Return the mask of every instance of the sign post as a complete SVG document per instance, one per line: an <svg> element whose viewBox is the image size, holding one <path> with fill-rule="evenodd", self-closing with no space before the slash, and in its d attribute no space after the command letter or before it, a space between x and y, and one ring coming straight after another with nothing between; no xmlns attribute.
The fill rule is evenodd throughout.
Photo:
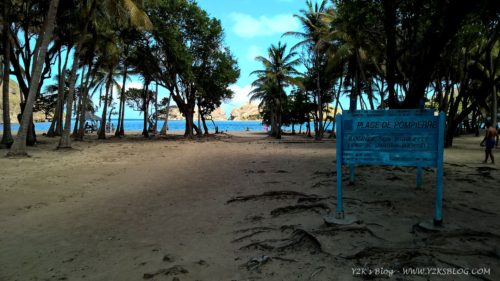
<svg viewBox="0 0 500 281"><path fill-rule="evenodd" d="M350 182L353 183L355 179L355 165L407 166L406 167L417 167L416 184L417 188L422 188L423 167L436 168L436 196L434 220L435 225L440 225L442 221L442 189L445 118L444 113L435 114L433 110L379 110L377 111L363 111L345 112L337 117L336 127L337 141L336 145L337 153L337 196L336 219L344 219L342 180L342 165L349 165Z"/></svg>

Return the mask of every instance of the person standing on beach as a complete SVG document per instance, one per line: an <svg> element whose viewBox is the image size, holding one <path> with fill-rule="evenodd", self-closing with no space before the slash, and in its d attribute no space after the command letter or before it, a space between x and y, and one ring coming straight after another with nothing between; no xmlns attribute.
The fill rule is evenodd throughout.
<svg viewBox="0 0 500 281"><path fill-rule="evenodd" d="M492 125L492 122L488 121L487 121L485 125L486 125L486 135L482 142L481 141L481 146L485 146L485 161L484 159L483 163L487 163L489 157L491 159L493 165L495 163L494 158L492 151L495 146L498 147L499 138L498 133L496 127Z"/></svg>

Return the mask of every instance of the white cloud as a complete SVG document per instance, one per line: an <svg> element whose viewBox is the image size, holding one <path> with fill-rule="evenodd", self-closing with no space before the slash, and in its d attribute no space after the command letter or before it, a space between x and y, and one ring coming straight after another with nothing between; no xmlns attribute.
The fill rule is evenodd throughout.
<svg viewBox="0 0 500 281"><path fill-rule="evenodd" d="M258 47L259 46L253 45L249 47L247 54L247 59L251 61L255 61L255 58L259 56L261 56L265 53Z"/></svg>
<svg viewBox="0 0 500 281"><path fill-rule="evenodd" d="M245 104L249 102L250 99L249 94L253 89L252 85L247 85L243 87L241 87L237 85L233 85L229 87L234 93L233 99L228 103L234 107L238 107Z"/></svg>
<svg viewBox="0 0 500 281"><path fill-rule="evenodd" d="M233 30L239 37L251 38L261 36L269 36L277 34L282 34L288 31L297 30L300 28L298 21L291 15L285 14L276 15L271 17L261 16L257 18L247 14L239 13L232 13L230 16L234 23Z"/></svg>
<svg viewBox="0 0 500 281"><path fill-rule="evenodd" d="M142 89L143 89L144 85L142 82L127 82L125 87L127 91L128 90L131 88Z"/></svg>

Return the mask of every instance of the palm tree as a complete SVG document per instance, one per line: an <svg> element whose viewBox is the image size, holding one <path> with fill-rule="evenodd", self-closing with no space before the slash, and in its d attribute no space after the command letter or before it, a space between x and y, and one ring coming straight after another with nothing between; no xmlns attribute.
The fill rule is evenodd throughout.
<svg viewBox="0 0 500 281"><path fill-rule="evenodd" d="M136 26L148 29L152 28L152 25L147 16L142 9L143 1L135 0L107 0L98 2L97 0L94 0L89 3L87 3L88 11L84 20L83 31L80 33L74 57L69 93L67 101L67 111L66 115L65 126L58 148L71 148L70 132L71 116L71 109L73 101L73 96L75 89L75 76L79 57L88 34L88 31L91 23L96 22L97 12L100 15L99 20L105 20L113 19L118 24L122 24L126 22ZM105 101L105 110L107 105ZM102 26L106 26L105 22ZM102 138L102 134L100 134L100 138Z"/></svg>
<svg viewBox="0 0 500 281"><path fill-rule="evenodd" d="M376 59L382 55L379 50L381 42L374 41L373 36L368 36L365 34L378 34L379 30L377 25L367 27L367 22L362 22L366 15L370 10L354 13L345 7L337 11L332 9L328 11L328 30L322 34L320 44L325 46L328 57L328 62L332 68L336 68L340 74L345 76L343 81L345 85L350 85L350 110L356 110L359 99L364 107L361 95L363 88L368 94L369 101L371 107L374 107L371 86L372 85L368 70L370 67L375 69L374 74L382 75L380 72L381 67L376 65ZM357 8L357 6L349 6L350 10ZM343 87L340 83L339 87Z"/></svg>
<svg viewBox="0 0 500 281"><path fill-rule="evenodd" d="M64 105L65 98L68 91L69 81L69 73L67 70L67 65L71 48L69 45L66 50L66 56L65 54L64 64L62 63L63 59L61 48L58 52L58 74L56 78L59 84L54 86L51 85L47 88L53 91L57 90L58 94L58 98L56 107L52 121L49 129L46 136L50 137L61 136L63 124L62 120Z"/></svg>
<svg viewBox="0 0 500 281"><path fill-rule="evenodd" d="M102 113L101 124L98 134L99 139L106 139L106 131L105 129L107 121L107 112L108 106L111 102L113 97L113 88L119 85L115 79L116 75L118 75L122 72L117 71L117 67L119 58L119 50L116 45L114 41L108 40L106 44L102 58L100 58L104 60L103 66L104 76L104 81L106 86L105 95L103 99L103 109Z"/></svg>
<svg viewBox="0 0 500 281"><path fill-rule="evenodd" d="M316 139L321 139L323 135L323 97L324 91L329 89L322 89L321 84L321 76L324 69L325 62L325 46L321 43L325 33L328 29L329 23L331 19L327 14L331 9L327 6L328 0L322 0L313 4L311 0L306 1L307 9L300 10L300 15L294 15L300 22L304 31L300 32L296 31L285 32L284 36L293 36L302 40L292 47L292 51L303 46L313 57L313 62L312 73L315 74L316 86L317 114Z"/></svg>
<svg viewBox="0 0 500 281"><path fill-rule="evenodd" d="M272 127L272 135L280 140L281 136L281 126L282 124L281 115L283 111L283 104L286 98L286 94L284 88L295 83L293 76L300 74L295 68L299 63L299 59L293 58L298 54L292 51L287 54L286 52L287 46L279 41L278 45L272 45L268 50L268 58L260 56L255 59L262 63L265 69L253 71L251 74L257 75L257 78L252 85L258 89L252 94L256 95L256 99L259 95L263 97L263 102L270 106L272 113L272 119L275 126Z"/></svg>
<svg viewBox="0 0 500 281"><path fill-rule="evenodd" d="M10 42L9 38L10 30L8 22L9 14L9 8L10 4L9 1L4 1L3 28L3 44L4 48L3 61L3 71L2 76L3 84L1 80L0 82L3 86L2 92L3 102L2 106L3 112L3 134L1 142L2 145L11 146L14 140L12 136L11 129L10 117L9 96L10 70Z"/></svg>
<svg viewBox="0 0 500 281"><path fill-rule="evenodd" d="M48 46L52 38L53 31L55 26L56 16L59 3L59 0L51 0L48 12L44 24L37 42L37 46L40 46L39 51L31 78L29 93L25 102L23 114L20 124L20 127L18 133L8 154L8 156L27 156L26 145L26 140L28 131L28 127L31 122L34 105L35 100L42 73L42 69L45 62L45 57L47 53Z"/></svg>
<svg viewBox="0 0 500 281"><path fill-rule="evenodd" d="M260 100L259 109L262 115L265 116L267 111L270 121L264 118L264 122L271 126L271 130L270 135L276 138L278 129L276 115L278 101L280 97L279 89L277 90L276 84L273 80L264 76L260 77L251 84L254 89L250 93L250 101Z"/></svg>
<svg viewBox="0 0 500 281"><path fill-rule="evenodd" d="M153 54L153 50L149 44L150 43L149 38L145 37L138 41L131 55L130 62L133 67L135 72L140 74L142 76L144 84L143 93L143 101L144 111L143 109L144 117L144 122L143 133L144 137L149 137L148 127L149 113L149 103L153 100L155 95L150 95L149 87L156 77L155 76L160 72L158 64Z"/></svg>

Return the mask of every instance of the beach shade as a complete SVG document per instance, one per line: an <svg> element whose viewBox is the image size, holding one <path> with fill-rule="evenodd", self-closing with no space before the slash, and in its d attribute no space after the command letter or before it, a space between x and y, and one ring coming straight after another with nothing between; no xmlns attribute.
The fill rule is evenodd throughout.
<svg viewBox="0 0 500 281"><path fill-rule="evenodd" d="M92 113L88 112L86 112L85 116L85 120L88 121L88 120L93 121L100 121L101 119L101 118Z"/></svg>

